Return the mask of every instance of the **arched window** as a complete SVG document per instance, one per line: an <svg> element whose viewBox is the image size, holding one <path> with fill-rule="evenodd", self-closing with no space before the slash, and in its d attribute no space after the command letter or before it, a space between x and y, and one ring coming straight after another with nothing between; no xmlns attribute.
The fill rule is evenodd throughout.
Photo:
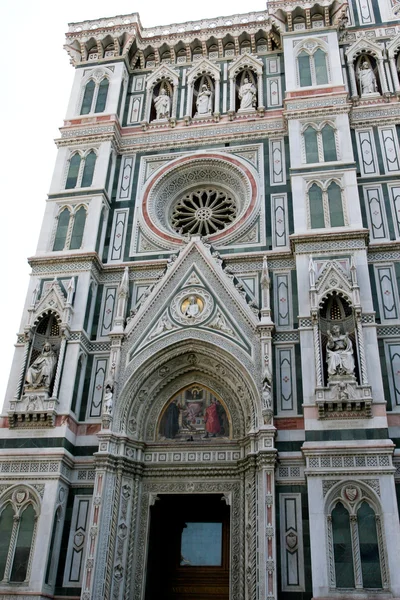
<svg viewBox="0 0 400 600"><path fill-rule="evenodd" d="M330 512L327 519L329 552L333 552L334 562L334 573L330 565L330 578L333 585L339 589L359 589L380 590L388 585L383 579L382 574L386 569L385 565L386 561L381 527L380 516L377 512L378 507L372 497L371 492L367 492L356 484L348 482L341 490L333 491L335 498L331 504Z"/></svg>
<svg viewBox="0 0 400 600"><path fill-rule="evenodd" d="M314 183L309 187L308 194L309 209L310 225L312 229L317 228L323 228L338 227L346 225L343 206L342 191L341 187L335 182L331 182L326 188Z"/></svg>
<svg viewBox="0 0 400 600"><path fill-rule="evenodd" d="M15 583L21 583L29 580L29 574L32 550L32 544L35 536L38 508L32 493L21 487L13 488L4 499L4 504L0 508L0 581Z"/></svg>
<svg viewBox="0 0 400 600"><path fill-rule="evenodd" d="M108 78L104 78L100 83L100 85L98 86L96 103L94 112L97 113L104 112L106 106L109 84Z"/></svg>
<svg viewBox="0 0 400 600"><path fill-rule="evenodd" d="M83 115L90 113L94 94L95 88L95 83L92 79L86 84L85 88L80 114Z"/></svg>
<svg viewBox="0 0 400 600"><path fill-rule="evenodd" d="M0 582L4 577L4 573L6 565L10 542L11 537L13 528L14 511L11 504L7 504L0 516Z"/></svg>
<svg viewBox="0 0 400 600"><path fill-rule="evenodd" d="M64 208L58 216L58 220L56 232L53 247L53 251L59 251L64 249L66 242L69 225L70 219L70 212L68 208Z"/></svg>
<svg viewBox="0 0 400 600"><path fill-rule="evenodd" d="M321 132L324 158L325 162L333 161L337 161L336 141L335 136L335 130L328 124L323 127Z"/></svg>
<svg viewBox="0 0 400 600"><path fill-rule="evenodd" d="M109 86L109 81L107 77L105 77L100 81L95 82L91 78L86 84L83 96L80 113L82 115L104 112L106 105Z"/></svg>
<svg viewBox="0 0 400 600"><path fill-rule="evenodd" d="M72 230L70 245L70 249L77 249L81 248L86 218L86 210L82 205L75 214L74 222Z"/></svg>
<svg viewBox="0 0 400 600"><path fill-rule="evenodd" d="M367 502L363 502L357 512L358 530L359 534L360 552L363 584L365 588L382 588L382 582L376 524L376 517L374 511Z"/></svg>
<svg viewBox="0 0 400 600"><path fill-rule="evenodd" d="M70 159L69 164L69 168L66 183L66 189L71 189L76 187L80 170L81 161L81 157L79 153L75 153Z"/></svg>
<svg viewBox="0 0 400 600"><path fill-rule="evenodd" d="M87 212L86 208L84 206L80 206L75 212L73 210L66 207L62 209L58 216L57 225L53 246L53 251L60 251L69 249L73 250L81 248L82 244Z"/></svg>
<svg viewBox="0 0 400 600"><path fill-rule="evenodd" d="M327 192L328 196L328 200L330 221L330 227L337 227L344 226L344 219L342 201L342 196L340 187L333 181L329 186Z"/></svg>
<svg viewBox="0 0 400 600"><path fill-rule="evenodd" d="M318 48L313 55L315 72L316 81L316 85L323 85L328 83L328 78L326 58L326 54L322 49Z"/></svg>
<svg viewBox="0 0 400 600"><path fill-rule="evenodd" d="M318 142L317 137L317 132L312 126L308 126L304 132L304 138L306 157L306 163L314 163L319 162Z"/></svg>
<svg viewBox="0 0 400 600"><path fill-rule="evenodd" d="M298 56L298 67L299 71L300 87L307 87L312 85L311 71L310 56L303 50Z"/></svg>
<svg viewBox="0 0 400 600"><path fill-rule="evenodd" d="M315 42L310 42L310 43L306 50L302 49L297 56L298 79L300 87L308 87L328 84L329 80L328 73L327 53L321 48L317 46ZM310 50L309 46L311 46L315 43L314 50Z"/></svg>
<svg viewBox="0 0 400 600"><path fill-rule="evenodd" d="M88 187L92 185L92 183L94 172L97 156L95 150L91 150L82 158L80 154L76 152L70 157L69 161L68 172L65 185L65 189L72 189L80 187Z"/></svg>
<svg viewBox="0 0 400 600"><path fill-rule="evenodd" d="M309 195L310 220L312 229L325 227L325 223L323 205L322 190L317 184L313 184L309 190L308 197Z"/></svg>
<svg viewBox="0 0 400 600"><path fill-rule="evenodd" d="M322 128L317 125L312 124L305 126L303 133L304 146L306 161L307 163L328 162L337 161L338 159L336 147L336 133L334 128L330 124L325 124Z"/></svg>
<svg viewBox="0 0 400 600"><path fill-rule="evenodd" d="M82 179L81 183L81 187L87 187L91 186L93 178L95 165L96 161L96 155L94 151L90 151L85 158L85 162L84 166Z"/></svg>
<svg viewBox="0 0 400 600"><path fill-rule="evenodd" d="M23 582L26 578L28 566L35 523L35 512L32 505L28 505L21 515L19 523L18 533L10 579L11 582Z"/></svg>

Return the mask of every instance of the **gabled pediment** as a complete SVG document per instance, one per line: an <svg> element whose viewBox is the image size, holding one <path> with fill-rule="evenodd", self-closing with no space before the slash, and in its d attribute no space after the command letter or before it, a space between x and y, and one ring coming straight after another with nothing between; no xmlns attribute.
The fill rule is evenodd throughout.
<svg viewBox="0 0 400 600"><path fill-rule="evenodd" d="M187 79L189 84L193 83L194 80L203 75L209 75L216 80L216 81L220 79L220 67L215 64L205 57L194 64L192 68L188 71L187 75Z"/></svg>
<svg viewBox="0 0 400 600"><path fill-rule="evenodd" d="M400 46L400 34L396 35L393 40L391 40L387 47L387 50L389 59L391 58L395 58L399 50Z"/></svg>
<svg viewBox="0 0 400 600"><path fill-rule="evenodd" d="M258 75L262 75L263 69L263 64L262 60L258 59L253 54L245 53L236 59L230 66L228 71L230 77L235 76L241 71L245 69L250 69L255 71Z"/></svg>
<svg viewBox="0 0 400 600"><path fill-rule="evenodd" d="M178 85L179 81L179 76L178 72L168 65L164 63L154 70L152 74L148 76L146 83L148 89L155 85L158 82L163 79L166 79L171 82L174 86Z"/></svg>
<svg viewBox="0 0 400 600"><path fill-rule="evenodd" d="M58 316L60 321L64 321L64 313L66 306L66 301L65 296L58 282L54 280L35 306L32 312L31 320L32 324L36 324L44 314L50 311Z"/></svg>
<svg viewBox="0 0 400 600"><path fill-rule="evenodd" d="M323 267L316 282L315 286L318 297L318 303L321 303L324 298L333 292L345 295L352 304L353 287L351 281L341 266L334 261L328 261Z"/></svg>
<svg viewBox="0 0 400 600"><path fill-rule="evenodd" d="M124 343L128 344L128 362L145 347L154 343L159 347L161 343L167 344L196 336L205 339L211 339L218 345L218 338L240 347L247 355L253 355L254 350L252 346L259 319L247 302L252 300L240 284L236 287L233 275L226 273L221 265L222 261L217 253L211 253L210 249L197 238L193 238L181 252L176 260L170 263L164 275L154 288L136 314L128 323L125 331L126 339Z"/></svg>
<svg viewBox="0 0 400 600"><path fill-rule="evenodd" d="M347 59L351 62L358 56L364 53L370 54L376 58L383 58L383 50L381 46L375 42L363 36L358 39L346 52Z"/></svg>

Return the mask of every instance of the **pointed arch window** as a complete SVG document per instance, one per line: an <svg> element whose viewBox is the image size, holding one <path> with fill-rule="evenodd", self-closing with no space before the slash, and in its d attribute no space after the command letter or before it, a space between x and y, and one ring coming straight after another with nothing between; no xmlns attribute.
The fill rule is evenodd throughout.
<svg viewBox="0 0 400 600"><path fill-rule="evenodd" d="M79 153L75 153L70 159L68 173L66 183L66 189L72 189L76 187L80 171L81 163L81 157Z"/></svg>
<svg viewBox="0 0 400 600"><path fill-rule="evenodd" d="M298 67L299 71L300 87L307 87L312 85L311 69L310 56L303 50L298 56Z"/></svg>
<svg viewBox="0 0 400 600"><path fill-rule="evenodd" d="M108 96L109 82L107 78L104 78L100 83L98 90L95 108L94 112L97 113L104 112L106 106L107 96Z"/></svg>
<svg viewBox="0 0 400 600"><path fill-rule="evenodd" d="M57 223L53 246L53 251L60 251L69 249L73 250L82 248L83 236L85 227L87 212L86 207L81 205L79 208L72 208L64 207L59 213L57 217Z"/></svg>
<svg viewBox="0 0 400 600"><path fill-rule="evenodd" d="M21 506L15 503L16 493L15 491L12 496L4 506L0 508L0 581L4 582L21 583L29 580L31 559L37 524L37 511L30 501ZM22 493L26 497L28 495L24 490Z"/></svg>
<svg viewBox="0 0 400 600"><path fill-rule="evenodd" d="M315 72L316 85L323 85L328 83L328 73L327 68L326 53L322 49L318 48L313 55L314 66Z"/></svg>
<svg viewBox="0 0 400 600"><path fill-rule="evenodd" d="M63 250L66 244L67 235L69 226L70 218L70 211L68 208L64 208L58 215L58 220L53 249L55 251Z"/></svg>
<svg viewBox="0 0 400 600"><path fill-rule="evenodd" d="M92 80L88 80L90 81L86 84L82 102L80 114L83 115L90 113L92 105L95 88L95 82Z"/></svg>
<svg viewBox="0 0 400 600"><path fill-rule="evenodd" d="M90 187L92 184L97 157L95 150L91 150L83 154L76 152L69 159L68 171L65 186L66 189L72 189L80 187Z"/></svg>
<svg viewBox="0 0 400 600"><path fill-rule="evenodd" d="M336 131L329 123L322 126L310 124L303 129L303 137L306 163L329 162L338 161Z"/></svg>
<svg viewBox="0 0 400 600"><path fill-rule="evenodd" d="M81 115L104 112L106 107L109 87L109 81L107 77L103 77L101 80L96 82L92 78L87 82L84 88L83 97L80 110Z"/></svg>
<svg viewBox="0 0 400 600"><path fill-rule="evenodd" d="M307 87L324 85L329 83L329 76L327 56L326 52L314 42L310 41L308 44L307 49L301 49L297 56L297 71L299 86L302 87Z"/></svg>
<svg viewBox="0 0 400 600"><path fill-rule="evenodd" d="M88 187L92 185L93 178L95 165L96 161L96 155L94 151L90 151L86 156L81 183L81 187Z"/></svg>
<svg viewBox="0 0 400 600"><path fill-rule="evenodd" d="M359 589L380 590L386 586L387 582L383 580L382 573L386 571L385 564L386 560L384 551L380 517L377 513L373 503L364 492L353 485L348 486L349 493L357 495L358 500L350 504L346 500L346 490L342 491L341 497L335 502L327 521L328 530L329 552L333 553L334 572L331 567L330 577L332 587L339 589Z"/></svg>
<svg viewBox="0 0 400 600"><path fill-rule="evenodd" d="M86 210L82 205L76 212L74 218L71 237L70 245L70 249L77 249L81 248L83 238L83 234L86 220Z"/></svg>
<svg viewBox="0 0 400 600"><path fill-rule="evenodd" d="M342 188L334 181L327 186L314 183L308 188L309 220L311 229L322 228L339 227L347 225L343 205Z"/></svg>

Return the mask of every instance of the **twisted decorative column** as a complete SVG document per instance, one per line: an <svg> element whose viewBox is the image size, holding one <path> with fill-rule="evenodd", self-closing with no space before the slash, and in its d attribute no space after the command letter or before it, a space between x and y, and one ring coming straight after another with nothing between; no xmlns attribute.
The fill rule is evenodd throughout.
<svg viewBox="0 0 400 600"><path fill-rule="evenodd" d="M56 373L54 381L52 396L54 397L58 397L59 386L64 359L67 340L65 332L62 335L62 339L60 349L57 365Z"/></svg>
<svg viewBox="0 0 400 600"><path fill-rule="evenodd" d="M31 336L26 334L25 337L25 341L24 352L20 370L18 380L16 392L14 398L18 401L21 397L23 388L25 372L26 372L27 363L31 342Z"/></svg>
<svg viewBox="0 0 400 600"><path fill-rule="evenodd" d="M398 73L396 65L395 58L394 57L390 57L389 59L389 63L393 81L395 92L400 92L399 76Z"/></svg>
<svg viewBox="0 0 400 600"><path fill-rule="evenodd" d="M363 330L361 320L361 313L356 316L356 325L358 342L358 346L360 362L361 378L363 386L368 384L368 380L366 364L365 350L364 345Z"/></svg>
<svg viewBox="0 0 400 600"><path fill-rule="evenodd" d="M323 383L322 376L322 371L321 352L319 331L317 317L315 314L312 318L313 326L313 330L314 352L315 359L316 379L317 387L322 387Z"/></svg>

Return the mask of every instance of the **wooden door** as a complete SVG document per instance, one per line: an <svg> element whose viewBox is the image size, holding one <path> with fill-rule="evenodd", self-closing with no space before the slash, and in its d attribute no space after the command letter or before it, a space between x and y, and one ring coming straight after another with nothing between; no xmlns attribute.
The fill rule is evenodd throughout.
<svg viewBox="0 0 400 600"><path fill-rule="evenodd" d="M149 549L147 569L146 600L229 600L229 509L221 495L161 495L151 510Z"/></svg>

